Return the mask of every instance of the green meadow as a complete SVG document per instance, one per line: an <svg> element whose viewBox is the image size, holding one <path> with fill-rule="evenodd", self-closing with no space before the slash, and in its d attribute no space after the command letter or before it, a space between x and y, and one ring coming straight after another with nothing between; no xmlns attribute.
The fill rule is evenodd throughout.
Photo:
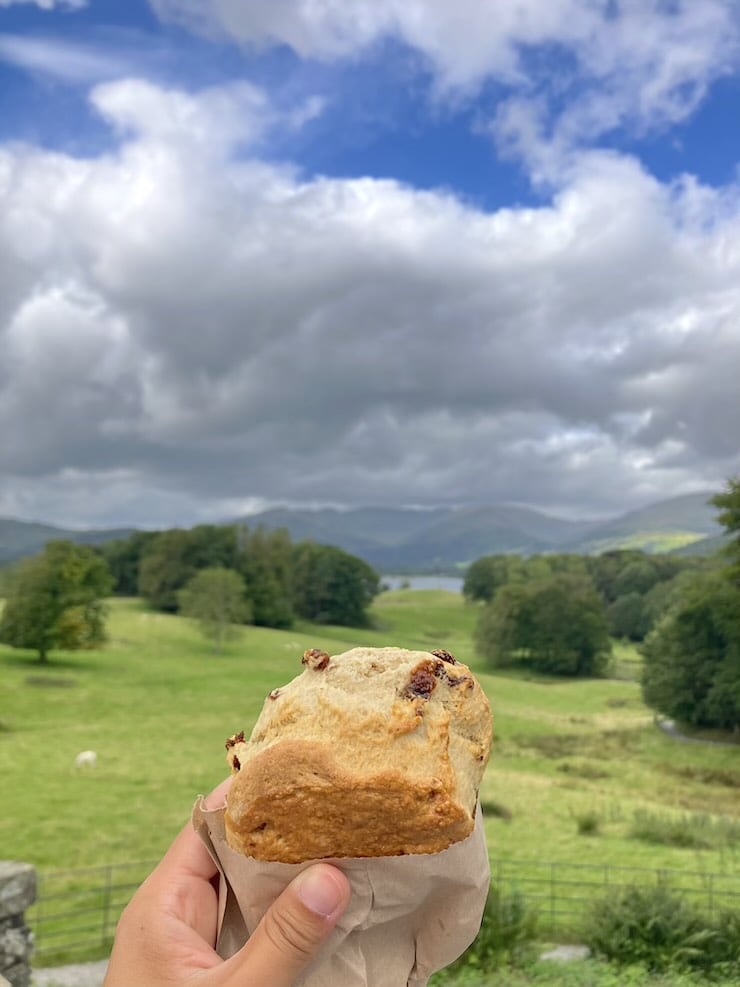
<svg viewBox="0 0 740 987"><path fill-rule="evenodd" d="M496 745L480 794L493 811L487 822L492 857L665 868L723 870L740 866L729 845L704 848L659 845L629 837L636 813L709 814L740 819L740 750L677 743L654 728L651 712L641 703L639 684L628 680L561 681L487 672L475 657L471 638L477 612L456 595L440 592L399 591L380 595L373 611L375 626L367 630L299 625L288 631L248 628L217 657L189 620L148 611L139 600L115 600L111 607L108 644L100 651L54 654L48 666L38 666L32 654L0 647L2 702L0 709L0 768L4 781L5 805L0 831L5 852L47 870L157 858L187 818L196 795L216 785L227 771L224 743L229 734L251 727L268 692L301 672L300 655L310 646L335 652L360 644L387 644L423 648L446 647L474 668L490 698L495 718ZM96 769L75 769L75 755L86 748L98 752ZM578 820L586 812L598 815L597 833L580 835ZM629 665L627 649L620 647L619 666Z"/></svg>
<svg viewBox="0 0 740 987"><path fill-rule="evenodd" d="M137 599L112 601L108 643L101 651L54 653L48 665L38 665L34 655L0 646L0 764L4 801L0 832L4 856L34 863L42 873L81 867L156 860L188 818L196 796L213 788L227 773L224 740L239 729L249 731L268 692L301 672L302 651L315 646L335 653L360 644L389 644L426 649L444 647L472 666L490 698L495 720L495 749L481 789L491 860L567 863L740 875L740 749L677 743L659 731L641 700L639 684L625 673L640 666L631 648L619 646L614 680L566 681L486 671L474 654L472 634L478 612L458 595L434 591L398 591L381 594L374 605L372 628L361 630L300 624L287 631L248 627L216 657L191 621L150 611ZM98 753L96 769L75 769L75 755L89 748Z"/></svg>

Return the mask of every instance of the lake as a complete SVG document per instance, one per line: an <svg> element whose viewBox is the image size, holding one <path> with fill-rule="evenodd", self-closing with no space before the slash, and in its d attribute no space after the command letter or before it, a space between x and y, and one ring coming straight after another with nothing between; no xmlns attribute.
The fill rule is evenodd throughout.
<svg viewBox="0 0 740 987"><path fill-rule="evenodd" d="M403 586L412 590L443 590L461 594L464 582L463 577L426 575L412 575L408 576L394 575L381 575L381 583L393 590L399 589Z"/></svg>

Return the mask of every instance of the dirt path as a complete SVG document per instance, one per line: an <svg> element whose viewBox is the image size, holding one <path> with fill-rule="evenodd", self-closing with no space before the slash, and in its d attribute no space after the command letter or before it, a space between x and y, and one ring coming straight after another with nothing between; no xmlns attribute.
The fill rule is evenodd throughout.
<svg viewBox="0 0 740 987"><path fill-rule="evenodd" d="M107 960L96 963L81 964L62 967L33 970L32 987L102 987L108 964Z"/></svg>
<svg viewBox="0 0 740 987"><path fill-rule="evenodd" d="M663 732L675 740L682 743L695 744L718 747L740 749L740 744L724 741L720 741L691 737L682 733L674 721L667 719L663 720L656 717L655 722L657 727Z"/></svg>

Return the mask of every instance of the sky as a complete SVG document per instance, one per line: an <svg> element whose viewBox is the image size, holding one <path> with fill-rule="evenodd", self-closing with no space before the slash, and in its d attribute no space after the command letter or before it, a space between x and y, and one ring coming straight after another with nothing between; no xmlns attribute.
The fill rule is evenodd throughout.
<svg viewBox="0 0 740 987"><path fill-rule="evenodd" d="M159 527L219 521L272 506L468 506L517 502L571 518L606 517L671 496L721 488L740 468L740 5L730 0L134 0L0 0L0 516L78 527L128 525Z"/></svg>

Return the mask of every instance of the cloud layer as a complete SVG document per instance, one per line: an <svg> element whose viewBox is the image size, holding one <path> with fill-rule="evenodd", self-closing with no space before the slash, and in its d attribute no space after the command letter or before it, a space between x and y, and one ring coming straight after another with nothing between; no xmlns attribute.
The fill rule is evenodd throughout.
<svg viewBox="0 0 740 987"><path fill-rule="evenodd" d="M90 98L119 141L107 155L86 160L18 144L0 147L0 490L0 513L70 522L173 523L226 516L262 500L349 503L474 503L517 500L570 512L602 513L718 483L738 466L740 331L740 189L704 187L690 177L662 186L631 157L593 150L572 151L550 204L485 214L443 193L421 192L392 181L303 179L298 172L260 160L259 144L270 127L285 126L264 92L244 82L188 94L134 79L99 85Z"/></svg>
<svg viewBox="0 0 740 987"><path fill-rule="evenodd" d="M535 178L556 181L570 150L620 129L638 133L663 128L685 119L698 105L714 81L737 68L740 51L740 11L734 0L555 0L454 0L327 0L321 3L303 0L149 0L159 17L214 36L231 39L249 50L285 44L303 58L333 61L359 56L388 38L398 40L417 53L432 73L438 98L463 98L479 92L486 83L495 83L488 125L500 148L526 160Z"/></svg>

